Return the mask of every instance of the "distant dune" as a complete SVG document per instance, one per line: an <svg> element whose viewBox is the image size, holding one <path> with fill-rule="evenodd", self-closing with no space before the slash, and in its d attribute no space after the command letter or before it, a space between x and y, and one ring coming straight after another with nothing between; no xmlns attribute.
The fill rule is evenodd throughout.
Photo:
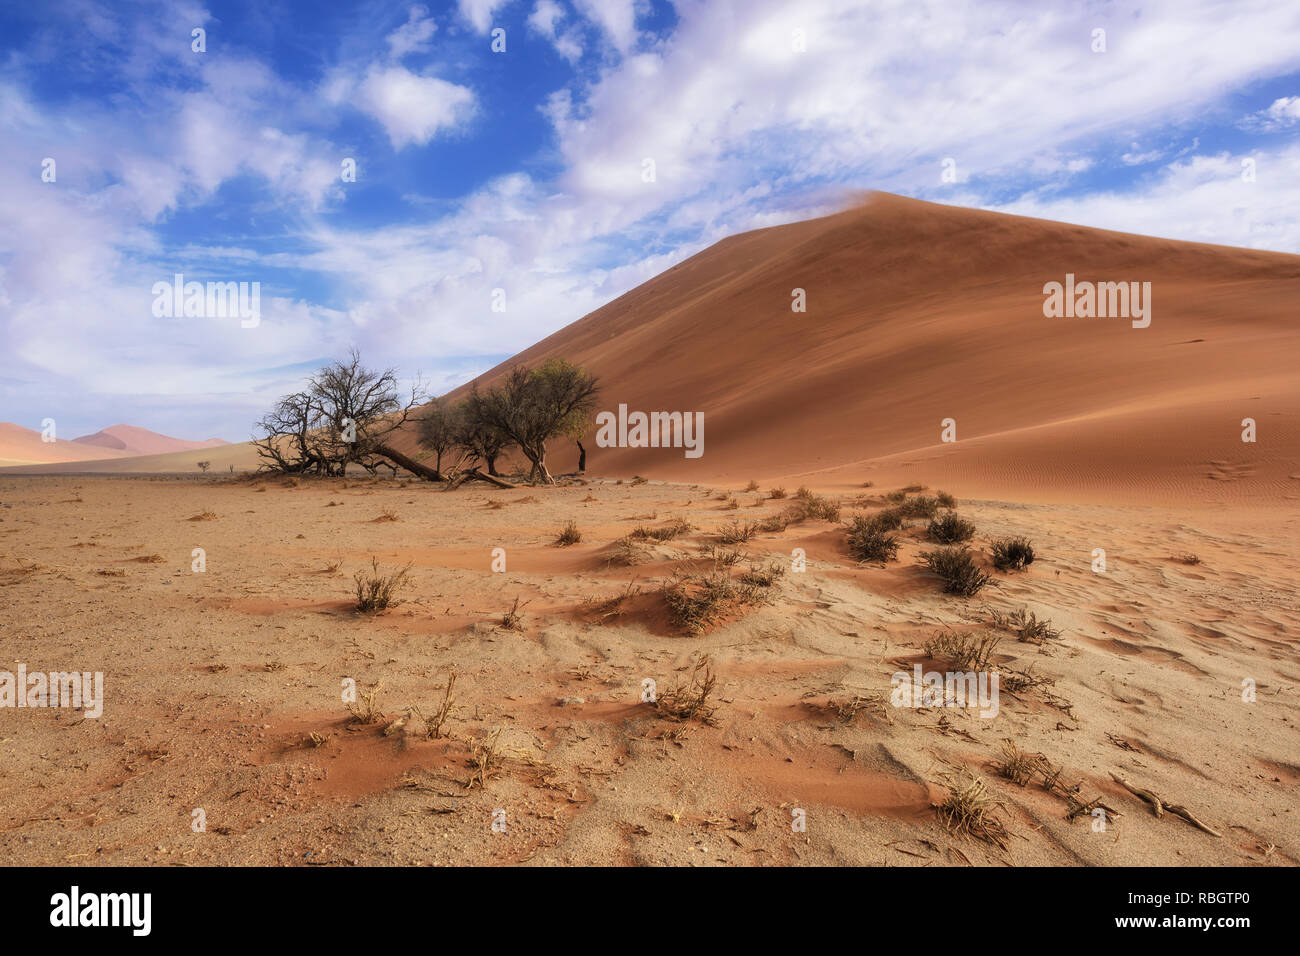
<svg viewBox="0 0 1300 956"><path fill-rule="evenodd" d="M602 410L703 412L704 454L689 460L680 448L600 448L593 428L585 441L591 473L712 482L806 481L810 484L940 482L954 493L1030 500L1269 501L1300 495L1300 380L1293 363L1300 350L1300 256L1151 238L925 202L875 192L857 207L829 217L754 231L725 239L549 337L479 379L488 384L512 364L564 357L590 368L603 380ZM1151 326L1135 329L1128 318L1049 318L1044 316L1044 284L1064 281L1069 273L1080 282L1151 282ZM233 447L219 454L103 461L48 470L193 470L196 459L256 461ZM573 469L577 453L570 442L555 442L551 464L556 472ZM1257 442L1240 440L1246 417L1256 421ZM954 419L956 443L940 441L943 420ZM807 312L790 309L795 289L805 290ZM397 443L411 451L413 435Z"/></svg>
<svg viewBox="0 0 1300 956"><path fill-rule="evenodd" d="M230 443L218 438L196 441L173 438L145 429L129 425L117 424L93 434L74 439L74 442L122 451L128 455L155 455L224 446Z"/></svg>
<svg viewBox="0 0 1300 956"><path fill-rule="evenodd" d="M174 438L134 426L115 425L93 434L70 440L43 441L41 432L8 422L0 422L0 465L15 466L31 466L114 462L113 466L101 470L129 470L126 460L139 456L182 453L222 447L231 444L221 439L194 441ZM76 467L58 469L76 471Z"/></svg>

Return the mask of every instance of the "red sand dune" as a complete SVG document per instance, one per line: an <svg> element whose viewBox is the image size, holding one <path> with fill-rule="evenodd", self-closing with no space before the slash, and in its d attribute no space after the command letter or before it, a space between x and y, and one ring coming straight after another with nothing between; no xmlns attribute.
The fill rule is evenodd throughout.
<svg viewBox="0 0 1300 956"><path fill-rule="evenodd" d="M153 455L223 446L231 443L218 438L201 441L192 441L169 437L143 428L122 424L118 424L89 435L73 439L74 442L122 451L128 455Z"/></svg>
<svg viewBox="0 0 1300 956"><path fill-rule="evenodd" d="M41 432L9 422L0 422L0 463L7 464L67 462L91 458L105 458L117 456L121 453L111 449L88 447L62 439L52 442L43 442Z"/></svg>
<svg viewBox="0 0 1300 956"><path fill-rule="evenodd" d="M590 473L711 482L805 482L814 487L925 482L959 494L1021 500L1141 501L1178 503L1271 502L1300 495L1300 322L1300 256L1159 239L937 204L875 192L857 207L829 217L749 232L722 241L545 339L478 379L489 383L512 364L562 357L591 368L604 382L600 408L704 413L704 455L689 460L679 448L596 448L594 426L586 440ZM1043 287L1071 273L1080 281L1151 282L1152 318L1149 328L1134 329L1128 319L1045 318ZM194 471L194 453L53 467L52 471ZM213 453L215 470L257 466L246 443ZM555 442L549 464L556 473L574 468L577 453L570 442ZM957 443L941 443L941 421L955 418ZM1244 418L1256 420L1258 442L1240 441ZM791 311L792 289L806 290L807 312ZM396 443L412 452L415 438L409 433Z"/></svg>
<svg viewBox="0 0 1300 956"><path fill-rule="evenodd" d="M220 439L197 442L173 438L134 426L116 425L96 433L71 440L43 441L41 432L8 422L0 422L0 464L12 465L69 463L73 462L115 460L136 456L180 452L230 444Z"/></svg>
<svg viewBox="0 0 1300 956"><path fill-rule="evenodd" d="M594 427L586 442L591 472L708 481L807 477L809 483L939 481L955 493L1098 500L1271 500L1300 493L1300 322L1300 256L1158 239L876 194L856 208L824 218L754 231L723 240L530 348L479 380L489 382L511 364L563 357L588 367L604 381L601 409L704 412L704 456L691 461L678 449L594 448ZM1079 280L1151 282L1151 326L1135 329L1127 318L1045 318L1043 286L1069 273ZM577 457L570 444L557 442L552 471L572 468ZM940 443L941 421L956 419L956 444ZM1259 441L1243 444L1241 421L1256 420ZM794 288L806 290L807 313L790 310Z"/></svg>

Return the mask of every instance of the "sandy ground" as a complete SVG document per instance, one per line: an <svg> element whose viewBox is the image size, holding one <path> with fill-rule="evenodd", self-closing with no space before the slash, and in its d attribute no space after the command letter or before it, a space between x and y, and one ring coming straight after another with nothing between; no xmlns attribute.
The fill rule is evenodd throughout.
<svg viewBox="0 0 1300 956"><path fill-rule="evenodd" d="M0 864L1027 864L1293 865L1300 857L1300 773L1294 511L1244 504L1182 509L961 499L958 511L978 525L977 548L1011 533L1032 539L1039 559L968 600L945 595L917 564L922 528L907 530L898 561L860 568L848 554L843 525L813 518L748 542L750 556L789 568L764 603L694 637L671 625L658 587L715 541L724 522L772 516L791 503L735 488L596 480L552 489L445 491L419 482L0 476L0 669L103 671L107 688L101 719L62 709L0 709ZM891 673L929 662L921 645L943 628L990 634L989 611L1019 608L1050 618L1063 634L1039 647L1004 633L994 663L1054 678L1054 685L1002 696L997 718L958 708L888 706ZM1069 819L1063 795L1001 779L993 765L1006 738L1062 768L1061 780L1120 813L1099 830L1092 815ZM1009 836L1004 849L945 829L935 809L966 770L983 779ZM674 721L640 698L646 677L671 690L707 654L717 675L712 723ZM377 616L354 613L351 576L375 559L386 569L412 565L403 603ZM685 536L649 546L646 564L608 564L612 543L639 525L659 526L678 517L694 526ZM1223 835L1216 838L1167 813L1161 818L1111 779L1114 772L1186 809ZM880 491L836 475L844 519L881 508ZM452 667L457 677L445 738L429 740L412 708L435 712ZM379 685L377 722L354 722L340 695L348 677L364 692ZM478 787L470 755L500 728L495 766ZM499 626L516 597L524 603L521 631ZM633 583L639 590L614 613L598 606ZM583 540L563 549L552 542L570 519ZM1094 548L1106 549L1107 572L1092 571ZM205 549L206 571L192 571L192 549ZM807 552L806 572L791 569L794 548ZM870 701L853 714L835 708L857 697ZM506 570L492 571L493 549L504 548ZM1245 679L1255 682L1255 701L1242 701Z"/></svg>

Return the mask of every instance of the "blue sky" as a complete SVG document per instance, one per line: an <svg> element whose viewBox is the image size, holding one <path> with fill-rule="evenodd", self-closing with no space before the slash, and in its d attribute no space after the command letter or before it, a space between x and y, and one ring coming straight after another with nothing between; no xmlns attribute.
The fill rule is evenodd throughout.
<svg viewBox="0 0 1300 956"><path fill-rule="evenodd" d="M274 397L294 387L303 372L357 344L368 363L423 373L437 392L454 386L728 234L835 211L865 188L1176 238L1300 252L1300 5L1286 0L1170 0L1154 3L841 0L463 0L447 3L54 3L0 7L0 403L0 418L38 429L51 416L68 439L121 421L184 437L240 440ZM230 317L155 317L153 286L179 272L188 280L260 282L261 322L247 329ZM356 182L341 177L346 159L356 161Z"/></svg>

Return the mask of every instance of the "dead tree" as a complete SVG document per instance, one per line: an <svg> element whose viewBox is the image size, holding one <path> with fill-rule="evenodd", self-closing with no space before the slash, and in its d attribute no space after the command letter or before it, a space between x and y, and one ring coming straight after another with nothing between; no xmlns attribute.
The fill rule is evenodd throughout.
<svg viewBox="0 0 1300 956"><path fill-rule="evenodd" d="M421 381L412 385L408 395L401 391L395 369L375 370L364 367L356 350L352 348L346 361L336 361L308 378L305 389L286 396L254 427L262 433L252 440L266 469L288 473L311 473L327 476L345 476L348 465L355 463L374 474L380 459L387 459L424 477L441 478L436 469L410 469L407 463L394 458L390 442L427 397Z"/></svg>

